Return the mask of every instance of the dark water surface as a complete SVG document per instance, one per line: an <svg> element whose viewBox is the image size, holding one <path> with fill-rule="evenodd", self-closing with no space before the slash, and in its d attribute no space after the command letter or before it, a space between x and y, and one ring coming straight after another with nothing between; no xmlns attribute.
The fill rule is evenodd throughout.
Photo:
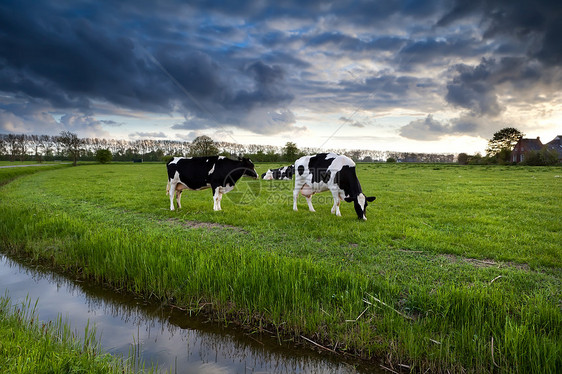
<svg viewBox="0 0 562 374"><path fill-rule="evenodd" d="M95 325L98 339L104 351L128 357L131 350L136 350L148 366L157 363L161 372L169 370L173 373L337 373L345 374L358 373L382 373L378 365L359 365L351 361L340 360L335 355L318 352L308 347L285 343L281 344L269 335L250 335L238 329L208 322L203 318L190 316L185 312L168 308L107 289L71 280L34 265L30 265L27 260L9 258L0 253L0 292L6 292L14 305L29 297L33 302L38 301L36 310L40 321L55 320L59 315L66 319L78 336L83 336L84 328L89 320L90 326Z"/></svg>

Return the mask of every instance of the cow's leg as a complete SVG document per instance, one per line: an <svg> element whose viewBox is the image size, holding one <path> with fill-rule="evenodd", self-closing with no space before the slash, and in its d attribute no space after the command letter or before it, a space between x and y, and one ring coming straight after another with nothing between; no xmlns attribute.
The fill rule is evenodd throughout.
<svg viewBox="0 0 562 374"><path fill-rule="evenodd" d="M294 211L298 211L297 202L300 191L302 189L303 185L297 181L295 181L295 187L293 191L293 209Z"/></svg>
<svg viewBox="0 0 562 374"><path fill-rule="evenodd" d="M336 192L332 192L333 200L333 206L331 210L332 215L333 214L336 214L336 216L341 216L340 207L340 200L339 191L334 191Z"/></svg>
<svg viewBox="0 0 562 374"><path fill-rule="evenodd" d="M170 200L170 210L172 211L175 209L174 204L174 196L176 192L176 189L177 183L171 182L169 182L169 188L168 192Z"/></svg>
<svg viewBox="0 0 562 374"><path fill-rule="evenodd" d="M218 209L219 211L222 210L221 203L224 193L226 193L226 191L223 192L221 188L219 191L218 204Z"/></svg>
<svg viewBox="0 0 562 374"><path fill-rule="evenodd" d="M220 203L221 196L220 187L218 186L214 188L214 193L213 197L214 205L213 209L216 211L217 211L221 210Z"/></svg>
<svg viewBox="0 0 562 374"><path fill-rule="evenodd" d="M297 203L299 192L298 188L293 191L293 209L294 211L298 211Z"/></svg>
<svg viewBox="0 0 562 374"><path fill-rule="evenodd" d="M315 210L312 204L311 198L313 197L311 196L305 196L309 209L311 212L315 212Z"/></svg>
<svg viewBox="0 0 562 374"><path fill-rule="evenodd" d="M297 203L298 197L300 191L296 188L295 188L293 192L293 209L294 211L298 211Z"/></svg>
<svg viewBox="0 0 562 374"><path fill-rule="evenodd" d="M176 193L176 198L178 209L181 209L181 200L182 190L177 190Z"/></svg>

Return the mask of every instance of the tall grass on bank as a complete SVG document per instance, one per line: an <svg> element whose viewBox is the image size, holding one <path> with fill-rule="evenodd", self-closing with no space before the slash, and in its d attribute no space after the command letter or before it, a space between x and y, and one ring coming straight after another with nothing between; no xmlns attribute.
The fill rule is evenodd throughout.
<svg viewBox="0 0 562 374"><path fill-rule="evenodd" d="M55 321L38 321L35 311L36 304L32 303L29 299L20 304L12 304L9 296L0 297L0 372L5 373L23 374L54 373L113 373L118 374L138 372L133 369L132 363L102 352L96 339L96 332L88 324L84 329L84 336L81 337L69 327L68 323L59 316Z"/></svg>
<svg viewBox="0 0 562 374"><path fill-rule="evenodd" d="M390 363L407 365L413 370L485 372L558 372L562 366L562 316L559 297L561 291L559 210L550 207L558 196L560 168L551 168L536 177L524 196L518 193L518 180L531 172L527 169L446 168L389 166L359 169L364 191L380 191L377 201L368 212L369 222L358 222L350 206L342 207L343 218L330 215L331 202L315 197L316 214L305 211L293 212L283 196L291 190L279 182L255 186L259 181L241 182L237 189L260 190L247 205L234 197L223 201L223 212L212 212L211 193L185 193L182 212L169 212L165 196L165 165L114 165L83 167L43 173L16 181L0 189L0 224L0 242L4 251L28 253L31 257L94 282L105 283L196 311L201 308L226 321L233 321L258 330L262 327L299 339L302 335L327 347L369 359L383 358ZM519 216L518 205L527 209L532 201L542 212ZM516 230L503 226L505 216L515 224L528 223ZM529 266L532 242L540 259ZM495 201L512 202L512 206L485 206Z"/></svg>
<svg viewBox="0 0 562 374"><path fill-rule="evenodd" d="M6 184L19 177L36 173L40 171L45 171L67 167L70 165L64 164L43 164L36 166L30 166L2 168L0 168L0 186ZM14 166L12 165L6 164L5 166Z"/></svg>

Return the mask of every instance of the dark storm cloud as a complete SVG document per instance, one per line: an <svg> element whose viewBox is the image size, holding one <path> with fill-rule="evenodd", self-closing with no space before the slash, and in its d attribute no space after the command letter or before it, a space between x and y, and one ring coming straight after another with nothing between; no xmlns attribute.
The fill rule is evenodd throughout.
<svg viewBox="0 0 562 374"><path fill-rule="evenodd" d="M433 141L438 140L444 136L451 135L464 135L474 133L478 126L475 122L464 120L456 120L449 123L443 123L434 119L432 115L428 115L425 119L420 119L412 121L400 129L400 135L403 137L416 140L429 141Z"/></svg>
<svg viewBox="0 0 562 374"><path fill-rule="evenodd" d="M96 22L83 16L101 13L94 3L74 12L40 3L13 2L0 4L0 90L34 100L42 100L58 110L76 110L85 114L91 114L93 100L106 102L118 107L164 113L169 112L178 105L204 118L234 125L241 125L241 112L258 107L283 107L294 98L283 86L283 68L258 61L235 60L223 61L213 50L208 53L191 47L188 43L179 48L166 42L151 44L145 48L131 35L122 35L108 17L107 24L92 15ZM230 29L213 25L204 27L206 34L226 34ZM161 38L167 33L156 27L145 27ZM231 77L241 77L238 82Z"/></svg>
<svg viewBox="0 0 562 374"><path fill-rule="evenodd" d="M383 74L382 75L368 76L360 80L348 80L340 81L337 88L332 91L334 95L348 99L352 96L352 108L357 109L382 109L395 106L406 108L414 107L435 94L435 88L433 82L427 78L405 75ZM424 109L429 110L426 106Z"/></svg>
<svg viewBox="0 0 562 374"><path fill-rule="evenodd" d="M217 0L193 3L177 1L61 2L8 0L0 3L0 100L2 130L39 118L50 126L72 126L71 122L49 120L49 113L67 114L77 124L99 129L117 124L95 120L95 115L139 111L154 113L181 113L187 120L173 125L174 129L195 130L232 126L263 134L273 134L296 129L296 108L317 111L342 111L346 108L414 108L427 113L446 102L466 118L501 116L506 104L501 99L501 90L508 87L520 95L532 95L539 88L548 87L547 94L560 88L562 16L560 1L486 0L293 1L271 2ZM429 117L422 121L408 123L409 135L424 129L433 134L472 132L469 120L442 124Z"/></svg>
<svg viewBox="0 0 562 374"><path fill-rule="evenodd" d="M47 101L56 108L76 108L83 112L90 111L90 100L95 99L106 100L114 104L132 108L156 109L168 105L162 92L157 93L158 82L151 79L151 70L142 59L135 54L134 46L130 39L111 33L104 28L83 18L66 17L55 9L39 2L28 4L24 2L5 3L0 8L0 54L3 67L0 77L1 86L4 90Z"/></svg>
<svg viewBox="0 0 562 374"><path fill-rule="evenodd" d="M504 108L499 104L497 91L504 86L521 93L524 97L524 91L539 85L542 92L556 91L560 86L560 75L552 75L546 70L542 69L539 62L522 57L505 57L498 60L483 58L479 64L475 66L460 64L453 67L453 71L456 73L452 80L447 85L446 101L455 106L467 109L474 115L483 115L496 116L500 114Z"/></svg>
<svg viewBox="0 0 562 374"><path fill-rule="evenodd" d="M361 93L368 93L375 92L380 95L396 96L400 95L404 95L418 83L418 79L410 76L397 76L389 74L384 75L369 77L362 82L346 81L339 83L349 91Z"/></svg>
<svg viewBox="0 0 562 374"><path fill-rule="evenodd" d="M543 39L542 46L536 54L538 59L547 65L552 66L562 66L562 49L560 46L560 35L562 35L562 12L558 11L558 17L547 25Z"/></svg>
<svg viewBox="0 0 562 374"><path fill-rule="evenodd" d="M365 126L365 124L359 121L351 119L351 118L344 117L340 117L339 120L345 123L351 125L349 126L360 128L364 128Z"/></svg>
<svg viewBox="0 0 562 374"><path fill-rule="evenodd" d="M124 123L122 122L118 122L111 120L100 120L99 122L104 125L111 127L119 127L124 125Z"/></svg>
<svg viewBox="0 0 562 374"><path fill-rule="evenodd" d="M447 91L446 100L453 105L471 110L474 113L478 115L488 114L493 115L498 115L502 109L499 104L494 90L494 86L490 79L491 74L490 67L494 61L483 60L481 64L475 67L464 65L459 65L454 68L458 74L447 86Z"/></svg>
<svg viewBox="0 0 562 374"><path fill-rule="evenodd" d="M428 115L425 119L421 119L412 121L408 124L400 129L400 135L407 138L419 140L433 140L437 139L443 135L449 133L449 129L438 121L433 119L432 115Z"/></svg>
<svg viewBox="0 0 562 374"><path fill-rule="evenodd" d="M485 47L481 46L479 41L473 38L451 38L447 40L443 40L432 38L419 41L410 42L398 52L398 59L402 65L424 63L443 64L443 58L454 57L471 57L486 52Z"/></svg>
<svg viewBox="0 0 562 374"><path fill-rule="evenodd" d="M313 47L326 46L336 47L344 51L354 51L358 52L382 50L394 51L398 49L407 42L404 38L389 36L376 37L369 40L364 40L337 32L329 32L311 37L307 44L308 45Z"/></svg>
<svg viewBox="0 0 562 374"><path fill-rule="evenodd" d="M454 0L449 11L442 16L436 25L446 27L469 17L476 17L484 27L483 37L489 39L516 38L527 56L531 58L535 57L547 65L560 65L562 61L562 51L559 38L562 32L562 3L557 0L539 0L535 1L521 0L497 0L493 1L481 0Z"/></svg>

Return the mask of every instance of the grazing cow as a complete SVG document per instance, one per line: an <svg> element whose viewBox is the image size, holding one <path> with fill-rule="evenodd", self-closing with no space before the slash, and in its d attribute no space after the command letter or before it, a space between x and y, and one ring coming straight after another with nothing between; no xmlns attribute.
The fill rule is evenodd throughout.
<svg viewBox="0 0 562 374"><path fill-rule="evenodd" d="M294 165L289 165L291 166L287 166L276 169L268 169L267 172L263 173L260 177L264 180L292 180L294 173L295 169Z"/></svg>
<svg viewBox="0 0 562 374"><path fill-rule="evenodd" d="M250 159L246 158L241 158L234 160L220 156L210 156L208 157L175 157L167 163L168 182L167 189L170 199L170 210L174 210L174 203L173 201L175 193L178 209L181 208L181 194L184 189L195 190L212 189L214 205L214 211L221 210L221 203L222 195L232 190L236 182L244 175L254 178L259 178Z"/></svg>
<svg viewBox="0 0 562 374"><path fill-rule="evenodd" d="M342 200L349 202L353 202L358 218L366 221L366 208L368 204L376 199L375 197L367 197L363 194L361 186L356 174L356 165L351 159L346 156L329 153L323 153L312 156L304 156L295 161L295 187L293 193L293 209L297 211L297 201L299 193L305 196L310 211L315 212L311 200L312 195L319 192L330 190L334 201L331 213L341 217L339 205Z"/></svg>

